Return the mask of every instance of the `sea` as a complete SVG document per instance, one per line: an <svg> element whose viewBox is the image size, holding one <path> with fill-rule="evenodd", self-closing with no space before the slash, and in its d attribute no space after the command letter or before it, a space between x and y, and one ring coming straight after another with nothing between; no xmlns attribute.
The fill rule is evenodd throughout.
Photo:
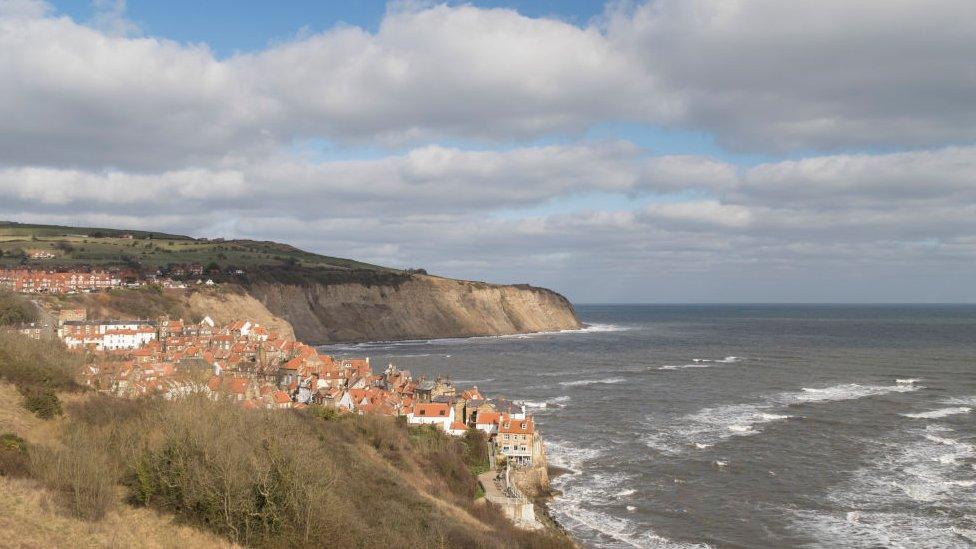
<svg viewBox="0 0 976 549"><path fill-rule="evenodd" d="M588 327L577 331L510 336L330 346L322 349L338 354L370 356L374 371L391 362L417 375L448 375L460 386L475 385L488 395L519 401L536 417L551 463L567 470L552 481L559 494L548 504L553 517L585 547L925 547L976 547L976 305L577 305L577 312Z"/></svg>

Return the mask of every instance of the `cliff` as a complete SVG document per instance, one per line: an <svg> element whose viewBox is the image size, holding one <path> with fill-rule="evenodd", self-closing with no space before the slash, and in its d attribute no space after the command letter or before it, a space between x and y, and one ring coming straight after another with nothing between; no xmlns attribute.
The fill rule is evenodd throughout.
<svg viewBox="0 0 976 549"><path fill-rule="evenodd" d="M193 319L208 315L222 323L234 318L247 318L273 327L288 336L293 329L296 338L313 343L482 336L576 329L582 327L570 303L562 296L549 290L522 285L497 285L429 276L422 270L406 271L308 252L286 244L265 241L210 239L143 231L25 224L0 221L0 267L47 270L87 268L116 270L133 276L156 274L189 281L191 288L185 292L121 291L88 296L47 298L52 308L84 305L92 316L153 318L162 314ZM202 277L219 283L212 291L192 284ZM25 252L27 248L48 253L32 258ZM188 275L193 267L207 274Z"/></svg>
<svg viewBox="0 0 976 549"><path fill-rule="evenodd" d="M247 285L248 293L264 304L271 313L288 321L299 339L320 344L334 342L416 339L496 335L577 329L581 324L568 300L552 290L521 285L515 286L496 285L414 274L406 276L364 281L349 280L327 281L313 279L297 280L260 280Z"/></svg>

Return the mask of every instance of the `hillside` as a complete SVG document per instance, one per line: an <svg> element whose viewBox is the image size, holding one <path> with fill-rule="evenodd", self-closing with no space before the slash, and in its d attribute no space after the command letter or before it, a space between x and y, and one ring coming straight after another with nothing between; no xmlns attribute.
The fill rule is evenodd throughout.
<svg viewBox="0 0 976 549"><path fill-rule="evenodd" d="M499 510L482 500L475 475L488 467L485 437L474 429L461 438L446 435L432 426L409 426L393 417L336 413L318 406L301 409L247 409L234 400L215 400L202 396L171 400L155 398L122 399L91 391L76 382L85 362L53 341L35 341L0 329L0 539L3 546L170 547L216 547L237 544L256 547L572 547L572 543L559 532L518 530ZM46 395L56 406L37 406L36 395Z"/></svg>
<svg viewBox="0 0 976 549"><path fill-rule="evenodd" d="M198 264L205 266L215 263L224 268L233 266L244 270L277 267L348 271L359 270L397 272L393 270L352 260L324 256L303 251L285 244L247 240L201 239L155 232L26 224L0 221L0 266L67 267L81 265L90 265L104 267L128 267L150 271L172 264ZM35 258L29 257L31 251L47 252L55 257Z"/></svg>
<svg viewBox="0 0 976 549"><path fill-rule="evenodd" d="M272 316L290 324L297 338L314 343L480 336L574 329L582 327L568 299L550 290L523 285L501 285L431 276L426 273L393 269L350 260L309 253L285 244L244 240L213 240L146 232L0 223L0 267L23 266L40 269L91 265L99 267L119 267L150 273L171 265L196 264L214 269L205 276L244 293L251 311L256 300ZM191 289L181 297L180 310L194 310L192 303L197 290ZM125 298L119 297L117 302L105 304L108 310L126 314Z"/></svg>

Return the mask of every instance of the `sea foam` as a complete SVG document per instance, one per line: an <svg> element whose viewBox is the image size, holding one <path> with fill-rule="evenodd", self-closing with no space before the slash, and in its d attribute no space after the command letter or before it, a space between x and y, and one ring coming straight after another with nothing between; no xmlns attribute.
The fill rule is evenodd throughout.
<svg viewBox="0 0 976 549"><path fill-rule="evenodd" d="M917 385L899 385L881 386L850 383L821 388L804 388L798 391L769 395L758 402L726 405L708 408L664 422L652 417L646 419L651 432L643 438L646 445L667 454L675 454L690 449L707 449L722 441L735 436L748 436L760 433L767 424L784 421L794 417L786 412L790 406L802 404L814 404L850 400L893 393L911 392L922 388Z"/></svg>
<svg viewBox="0 0 976 549"><path fill-rule="evenodd" d="M565 386L583 386L601 384L616 384L625 382L625 378L606 378L598 379L580 380L559 382L559 384Z"/></svg>
<svg viewBox="0 0 976 549"><path fill-rule="evenodd" d="M976 524L964 514L976 507L976 473L964 465L976 457L976 447L960 439L954 429L941 425L929 425L922 429L915 428L899 432L876 442L876 454L868 465L854 472L846 482L834 488L826 497L832 508L847 509L846 513L807 510L796 512L792 527L811 535L823 546L953 547L966 545L959 538L960 532L968 531L964 524ZM941 509L935 514L928 512L928 508Z"/></svg>

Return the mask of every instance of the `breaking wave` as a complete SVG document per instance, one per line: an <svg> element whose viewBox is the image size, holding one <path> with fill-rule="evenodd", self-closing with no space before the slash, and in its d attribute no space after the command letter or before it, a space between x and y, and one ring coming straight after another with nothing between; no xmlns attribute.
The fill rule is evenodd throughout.
<svg viewBox="0 0 976 549"><path fill-rule="evenodd" d="M913 413L903 413L901 416L918 419L938 419L955 415L971 413L976 405L976 396L968 397L955 397L941 400L940 403L945 407L929 411Z"/></svg>
<svg viewBox="0 0 976 549"><path fill-rule="evenodd" d="M514 403L518 405L523 405L528 408L545 409L552 407L562 407L564 403L569 401L572 398L568 396L560 396L541 401L517 400Z"/></svg>
<svg viewBox="0 0 976 549"><path fill-rule="evenodd" d="M795 417L785 412L793 405L850 400L892 393L910 392L922 388L916 385L896 385L886 386L864 385L851 383L822 388L804 388L799 391L782 393L771 395L759 402L727 405L702 409L698 412L680 417L663 425L653 417L647 419L647 423L652 430L643 440L647 446L668 454L675 454L690 449L703 450L731 437L754 435L761 432L764 425L790 419Z"/></svg>
<svg viewBox="0 0 976 549"><path fill-rule="evenodd" d="M615 384L622 383L626 380L623 378L603 378L601 379L581 380L560 382L559 384L563 386L583 386L599 384Z"/></svg>
<svg viewBox="0 0 976 549"><path fill-rule="evenodd" d="M948 407L927 412L913 413L905 413L900 415L906 417L920 419L937 419L960 414L970 413L973 409L969 407Z"/></svg>
<svg viewBox="0 0 976 549"><path fill-rule="evenodd" d="M793 522L794 528L814 535L821 544L860 547L894 546L943 547L965 546L973 541L966 536L976 528L976 518L970 513L976 506L976 472L969 465L976 456L976 447L957 438L954 429L940 425L930 425L922 429L907 430L883 442L869 465L855 472L850 480L829 493L827 499L840 511L832 512L807 510L798 512ZM930 513L930 509L938 509L939 513Z"/></svg>
<svg viewBox="0 0 976 549"><path fill-rule="evenodd" d="M816 403L817 402L851 400L872 396L877 396L892 393L900 393L916 391L923 387L913 384L899 384L887 386L871 385L862 385L853 383L823 388L803 388L799 393L784 393L781 397L781 401L785 404Z"/></svg>
<svg viewBox="0 0 976 549"><path fill-rule="evenodd" d="M550 503L550 509L564 528L586 545L618 547L655 548L689 548L706 546L677 543L656 534L644 524L613 514L613 508L620 506L619 498L634 495L636 490L624 487L630 479L615 474L581 473L587 462L603 457L603 452L597 449L573 448L567 443L547 442L550 452L550 461L554 464L573 470L575 474L556 477L552 483L562 494ZM633 506L627 506L629 512L637 509Z"/></svg>

